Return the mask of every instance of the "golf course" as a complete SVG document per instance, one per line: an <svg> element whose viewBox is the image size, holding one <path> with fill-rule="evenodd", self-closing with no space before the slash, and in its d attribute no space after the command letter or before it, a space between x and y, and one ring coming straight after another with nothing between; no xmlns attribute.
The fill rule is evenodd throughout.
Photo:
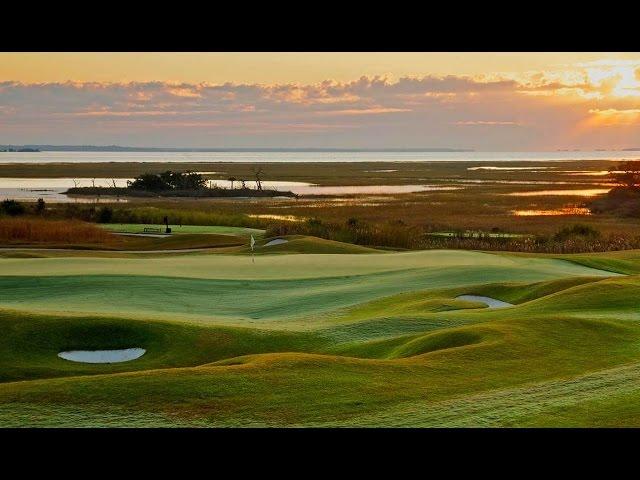
<svg viewBox="0 0 640 480"><path fill-rule="evenodd" d="M458 250L389 251L305 236L264 237L249 229L186 229L184 235L225 235L235 241L193 250L122 251L15 248L0 257L0 427L291 427L318 426L411 427L640 426L640 253L636 250L587 254L528 254ZM126 225L119 231L135 233L136 226ZM253 253L247 234L257 237Z"/></svg>

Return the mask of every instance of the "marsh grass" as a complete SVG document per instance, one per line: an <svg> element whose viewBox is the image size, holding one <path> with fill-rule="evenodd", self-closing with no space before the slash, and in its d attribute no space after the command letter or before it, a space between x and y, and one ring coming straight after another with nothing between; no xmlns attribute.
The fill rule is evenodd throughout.
<svg viewBox="0 0 640 480"><path fill-rule="evenodd" d="M49 243L53 242L70 243L91 243L108 244L115 243L117 239L110 233L94 225L75 220L46 220L39 218L31 218L27 217L15 218L2 217L0 221L0 242L7 243Z"/></svg>
<svg viewBox="0 0 640 480"><path fill-rule="evenodd" d="M297 234L310 235L322 238L372 247L388 247L400 249L460 249L541 253L577 253L635 249L640 248L640 235L611 234L604 236L596 229L588 225L577 224L563 227L553 235L509 236L497 236L491 233L472 235L468 235L463 232L450 236L431 235L424 229L406 224L400 220L378 224L370 224L350 218L345 224L324 222L315 218L302 223L289 223L270 226L266 232L266 237Z"/></svg>
<svg viewBox="0 0 640 480"><path fill-rule="evenodd" d="M190 205L184 208L175 208L160 206L137 206L131 207L105 206L97 207L93 205L73 204L62 204L50 208L47 213L48 217L60 219L76 219L91 222L128 224L144 224L159 225L164 224L165 215L171 225L225 226L235 227L264 228L267 222L261 219L251 217L242 213L206 210ZM111 212L107 222L101 221L105 208Z"/></svg>

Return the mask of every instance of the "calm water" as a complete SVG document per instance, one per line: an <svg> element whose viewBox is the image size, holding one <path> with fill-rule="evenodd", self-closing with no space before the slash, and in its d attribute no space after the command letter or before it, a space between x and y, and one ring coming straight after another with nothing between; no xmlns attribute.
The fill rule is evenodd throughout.
<svg viewBox="0 0 640 480"><path fill-rule="evenodd" d="M114 179L117 187L126 187L128 179L90 178L0 178L0 201L5 199L26 200L36 200L40 198L50 202L78 202L83 203L97 201L97 198L89 197L69 197L63 193L73 186L88 187L93 185L101 187L112 187ZM363 186L319 186L304 182L284 181L263 181L262 183L265 188L291 192L301 195L337 195L360 194L391 194L432 191L451 191L463 188L454 186L426 185L385 185ZM226 188L231 188L231 182L224 180L213 180L209 183ZM255 182L249 180L246 185L250 188L255 188ZM101 199L105 201L116 201L113 197ZM235 182L235 187L239 188L239 182ZM122 198L117 201L127 201Z"/></svg>
<svg viewBox="0 0 640 480"><path fill-rule="evenodd" d="M390 162L451 161L546 161L569 160L609 160L636 159L640 158L640 152L602 151L581 151L577 152L32 152L0 152L0 163L56 163L60 162L77 163L118 162L248 162L252 163L271 162L362 162L371 161Z"/></svg>
<svg viewBox="0 0 640 480"><path fill-rule="evenodd" d="M78 178L74 179L68 178L0 178L0 201L7 199L21 200L26 201L34 201L41 197L47 202L63 203L70 202L85 203L94 202L98 200L93 198L71 198L62 193L75 186L82 187L88 187L93 185L102 187L113 186L112 179L104 178ZM128 179L115 179L117 187L125 187ZM126 202L126 199L106 199L110 201Z"/></svg>

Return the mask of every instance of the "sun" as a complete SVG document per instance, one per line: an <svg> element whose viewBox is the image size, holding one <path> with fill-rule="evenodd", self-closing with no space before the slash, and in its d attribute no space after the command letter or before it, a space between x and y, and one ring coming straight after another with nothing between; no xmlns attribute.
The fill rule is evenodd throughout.
<svg viewBox="0 0 640 480"><path fill-rule="evenodd" d="M589 82L593 85L602 88L604 92L607 96L624 97L635 97L640 96L640 79L637 72L640 70L637 66L629 65L619 65L597 68L589 68L587 71Z"/></svg>

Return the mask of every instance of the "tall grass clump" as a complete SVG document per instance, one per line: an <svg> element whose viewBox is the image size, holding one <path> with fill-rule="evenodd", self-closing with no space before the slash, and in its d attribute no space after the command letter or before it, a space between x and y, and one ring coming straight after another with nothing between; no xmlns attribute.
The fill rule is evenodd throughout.
<svg viewBox="0 0 640 480"><path fill-rule="evenodd" d="M279 236L292 234L309 235L332 240L368 246L386 247L408 249L419 248L420 238L420 229L415 227L409 227L400 221L377 224L366 223L350 217L345 223L337 223L325 222L316 218L310 218L306 222L296 223L290 223L272 224L268 226L266 236Z"/></svg>
<svg viewBox="0 0 640 480"><path fill-rule="evenodd" d="M0 242L7 244L14 243L62 243L77 244L110 243L115 241L115 237L108 232L94 225L75 220L47 220L39 218L19 217L0 217Z"/></svg>
<svg viewBox="0 0 640 480"><path fill-rule="evenodd" d="M209 212L191 209L177 209L148 206L134 207L97 206L91 205L73 204L69 203L58 205L49 211L50 218L62 218L82 220L87 222L110 223L163 224L165 215L171 225L234 226L232 227L264 228L268 224L265 220L241 214L218 212Z"/></svg>

